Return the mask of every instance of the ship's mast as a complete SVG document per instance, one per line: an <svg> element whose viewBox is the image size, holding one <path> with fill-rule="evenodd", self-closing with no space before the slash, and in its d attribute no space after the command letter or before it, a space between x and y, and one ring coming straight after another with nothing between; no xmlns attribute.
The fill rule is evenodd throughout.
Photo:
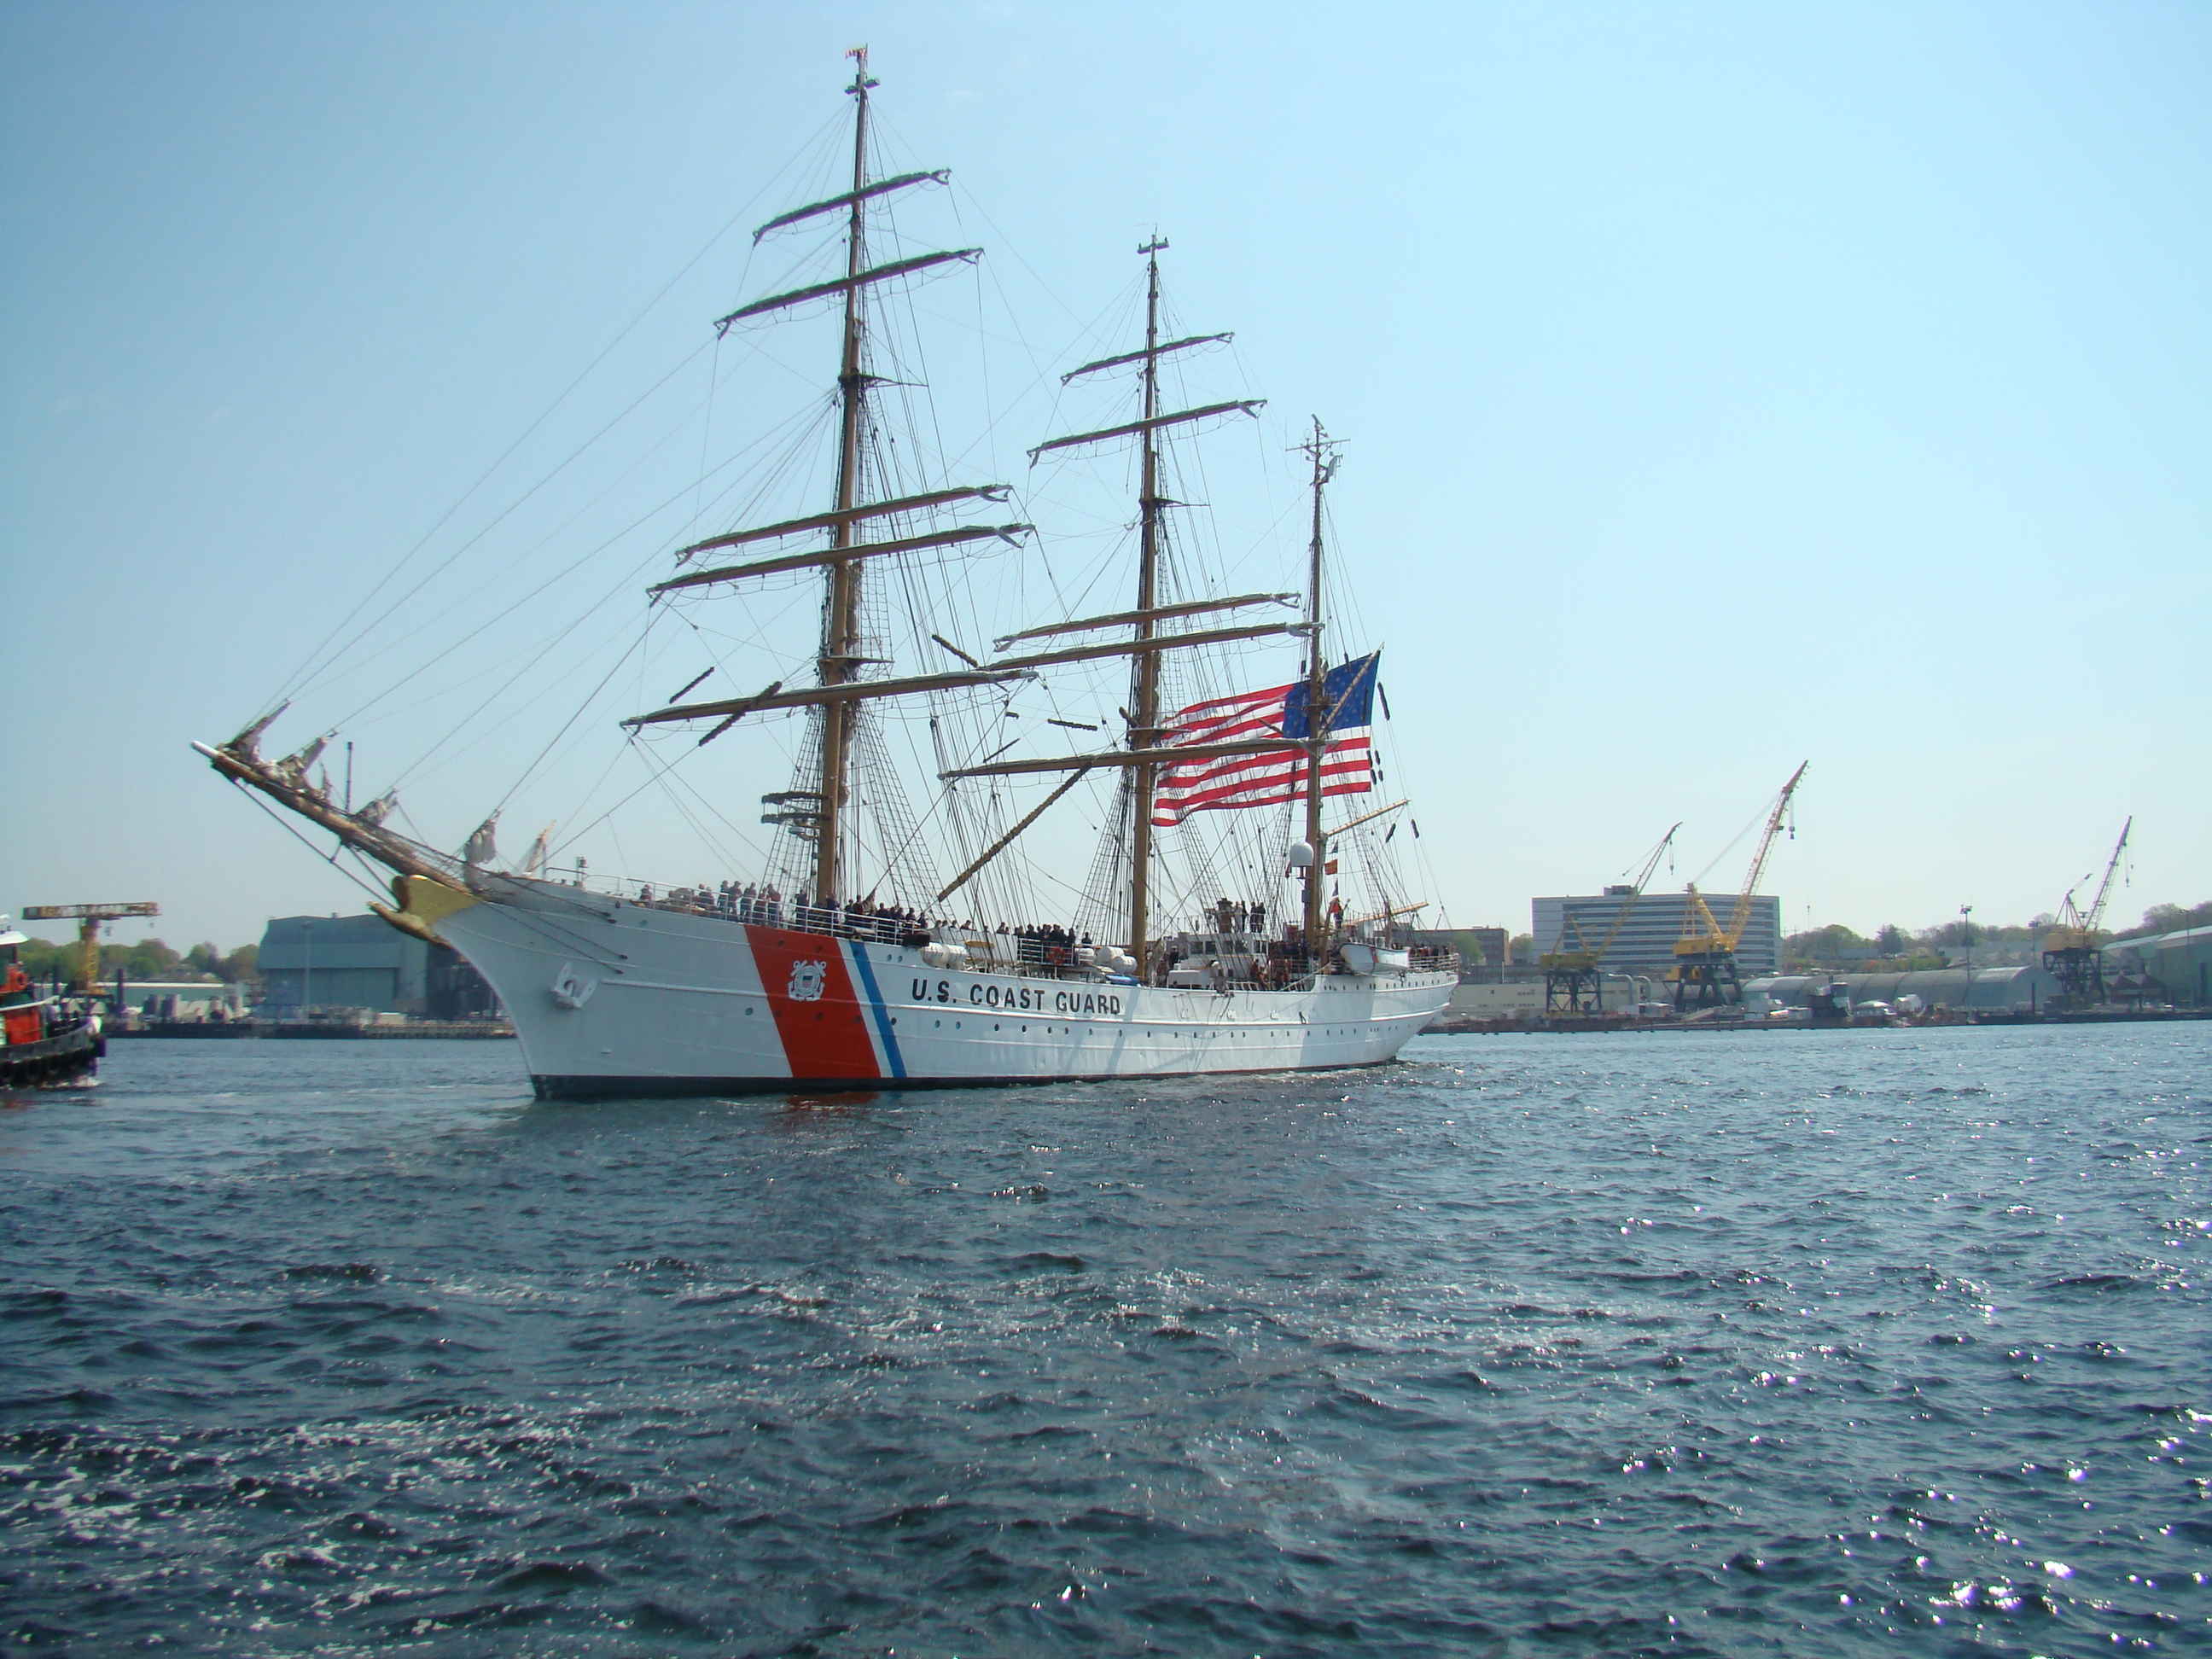
<svg viewBox="0 0 2212 1659"><path fill-rule="evenodd" d="M1304 630L1303 623L1274 623L1224 629L1163 632L1160 621L1263 604L1291 602L1294 594L1256 594L1162 605L1158 602L1163 511L1176 503L1161 495L1159 433L1169 428L1232 415L1255 416L1266 400L1242 398L1162 413L1158 364L1169 354L1229 342L1228 333L1161 340L1158 253L1169 245L1157 235L1137 250L1147 260L1145 344L1141 349L1089 362L1061 376L1062 383L1136 364L1141 374L1141 415L1136 421L1055 438L1030 449L1030 459L1133 438L1142 443L1139 486L1139 564L1136 605L1133 611L1056 623L1002 637L1000 650L1015 641L1128 624L1132 636L1109 644L1075 647L1000 659L991 666L1002 672L1030 672L1051 665L1127 653L1134 659L1127 747L1092 755L983 763L941 774L946 780L1103 767L1121 769L1129 781L1124 796L1133 811L1127 848L1131 861L1129 945L1140 981L1149 983L1153 815L1161 768L1253 755L1279 748L1280 738L1162 747L1158 662L1161 653Z"/></svg>
<svg viewBox="0 0 2212 1659"><path fill-rule="evenodd" d="M1147 258L1147 315L1142 369L1142 450L1139 495L1140 554L1137 600L1136 640L1147 641L1155 636L1152 611L1156 607L1160 514L1164 504L1158 489L1158 446L1153 422L1158 416L1159 276L1157 254L1169 245L1157 235L1138 250ZM1149 884L1157 766L1141 762L1132 769L1133 823L1130 950L1137 959L1139 981L1150 982ZM1155 744L1158 725L1158 652L1146 650L1136 653L1131 747L1149 748Z"/></svg>
<svg viewBox="0 0 2212 1659"><path fill-rule="evenodd" d="M947 182L945 169L869 179L869 76L865 46L846 54L856 61L852 189L781 213L755 230L754 240L842 212L848 219L848 267L842 276L757 298L714 320L719 337L836 296L844 306L839 381L840 434L835 506L821 513L714 534L677 550L679 567L701 553L755 547L768 556L740 555L738 562L689 570L651 587L654 598L805 568L822 568L825 577L816 685L788 686L781 678L752 695L669 706L624 720L630 729L711 719L717 723L696 741L709 744L750 714L782 709L818 710L820 746L812 787L763 798L767 805L809 801L812 806L763 817L815 835L813 895L827 905L854 881L839 866L859 702L1007 684L1035 678L1031 665L984 665L969 659L965 671L861 681L860 579L867 560L999 538L1012 544L1034 529L1027 524L969 525L903 535L880 522L963 503L1003 501L1010 489L1003 483L940 488L893 499L866 500L862 443L868 421L866 291L875 283L944 274L981 258L980 246L933 251L867 267L867 204L908 189ZM295 774L305 761L264 762L256 744L281 708L206 754L218 769L337 834L343 842L403 875L451 884L452 863L382 828L382 817L333 808ZM787 538L828 531L829 547L793 548ZM1182 421L1225 410L1199 410L1169 418Z"/></svg>
<svg viewBox="0 0 2212 1659"><path fill-rule="evenodd" d="M861 276L866 266L866 204L869 90L878 83L868 77L866 46L852 49L857 72L848 93L856 100L852 193L848 221L848 255L840 371L841 433L836 504L840 515L833 534L832 551L854 545L856 523L849 513L860 501L861 450L868 378L861 368L866 306ZM860 711L850 700L823 703L814 895L817 904L834 904L839 893L839 859L853 732ZM827 565L818 674L823 686L843 684L858 677L860 561L837 558Z"/></svg>
<svg viewBox="0 0 2212 1659"><path fill-rule="evenodd" d="M1317 965L1323 953L1324 889L1327 859L1322 824L1322 763L1328 746L1334 711L1328 706L1323 639L1324 490L1337 466L1335 447L1316 416L1310 441L1301 447L1311 459L1312 518L1310 556L1308 621L1310 629L1307 694L1307 760L1305 786L1305 839L1313 854L1305 879L1304 928L1308 951Z"/></svg>

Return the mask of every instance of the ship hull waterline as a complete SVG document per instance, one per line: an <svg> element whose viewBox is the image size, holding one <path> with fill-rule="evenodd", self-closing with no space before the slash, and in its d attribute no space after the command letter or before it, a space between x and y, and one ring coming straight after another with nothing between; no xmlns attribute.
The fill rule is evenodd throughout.
<svg viewBox="0 0 2212 1659"><path fill-rule="evenodd" d="M1269 990L1165 988L929 964L918 949L637 904L545 883L495 877L481 901L439 918L435 930L485 976L509 1012L538 1097L547 1099L871 1091L1336 1069L1386 1063L1446 1005L1455 974L1325 975L1313 989Z"/></svg>

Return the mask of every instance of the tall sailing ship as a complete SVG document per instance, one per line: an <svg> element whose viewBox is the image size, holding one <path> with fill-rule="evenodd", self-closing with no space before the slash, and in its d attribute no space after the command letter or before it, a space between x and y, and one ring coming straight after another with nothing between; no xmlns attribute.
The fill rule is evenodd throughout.
<svg viewBox="0 0 2212 1659"><path fill-rule="evenodd" d="M877 436L883 374L872 349L884 298L980 258L980 248L938 250L871 264L871 230L889 202L946 180L945 172L871 173L870 79L865 50L855 52L850 188L771 218L755 236L842 222L842 274L753 301L718 320L721 332L773 324L826 304L840 310L833 500L825 508L690 542L652 592L655 604L717 603L774 576L819 572L820 626L805 685L777 678L750 696L685 702L704 673L664 706L623 720L633 735L696 731L695 749L781 710L804 722L789 787L762 795L775 841L757 881L672 887L553 868L544 845L502 868L491 818L453 856L394 828L390 793L358 809L309 774L329 735L278 761L259 752L282 705L222 745L195 744L218 771L313 823L388 875L393 902L371 905L395 928L460 951L495 988L512 1019L538 1096L562 1098L939 1086L1331 1068L1386 1062L1443 1006L1458 976L1456 957L1420 944L1391 846L1407 801L1371 807L1379 653L1329 659L1324 500L1338 456L1317 420L1301 447L1311 504L1304 591L1207 596L1176 571L1165 446L1261 408L1249 398L1164 409L1164 365L1229 340L1225 334L1164 338L1158 237L1146 242L1143 343L1068 370L1063 386L1133 377L1134 416L1040 443L1031 465L1136 451L1135 582L1125 608L1015 629L986 657L929 632L959 667L900 673L867 602L870 580L943 580L951 558L1024 543L1033 526L967 520L1013 494L1006 484L913 487ZM1064 926L978 922L987 879L1006 911L1008 852L1079 785L1103 783L1105 823L1090 877ZM1127 667L1112 720L1044 721L1071 731L1119 730L1118 741L1067 755L981 754L974 706L1092 664ZM884 710L927 708L944 843L963 866L945 882L917 850L926 839L881 766ZM1267 639L1295 642L1304 660L1287 682L1242 691L1221 681ZM1340 866L1363 859L1364 902L1346 907ZM1016 787L1054 785L1014 819ZM862 833L864 809L878 814L872 854Z"/></svg>

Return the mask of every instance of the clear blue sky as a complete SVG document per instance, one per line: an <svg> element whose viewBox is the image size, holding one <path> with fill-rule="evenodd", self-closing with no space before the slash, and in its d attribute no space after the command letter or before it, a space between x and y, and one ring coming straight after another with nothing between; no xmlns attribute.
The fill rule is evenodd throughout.
<svg viewBox="0 0 2212 1659"><path fill-rule="evenodd" d="M301 656L842 104L843 48L868 40L899 154L955 170L1018 315L1055 348L1127 287L1136 229L1166 229L1182 316L1237 331L1240 368L1284 426L1316 410L1354 442L1334 513L1363 572L1363 619L1386 644L1396 729L1453 919L1527 927L1530 894L1593 890L1683 817L1679 878L1697 873L1808 755L1798 830L1771 871L1789 923L2023 920L2053 905L2135 813L2137 854L2115 914L2212 896L2205 657L2212 575L2212 9L2201 4L708 5L10 3L1 9L0 592L9 693L0 806L0 903L155 897L171 943L252 939L268 915L358 908L360 895L215 780L185 745L234 732ZM738 283L744 237L727 238L646 332L672 362ZM503 777L528 758L521 736L470 763Z"/></svg>

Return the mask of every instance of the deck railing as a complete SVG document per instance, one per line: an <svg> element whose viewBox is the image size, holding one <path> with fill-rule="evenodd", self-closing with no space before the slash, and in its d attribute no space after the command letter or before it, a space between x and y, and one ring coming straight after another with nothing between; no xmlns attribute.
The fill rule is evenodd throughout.
<svg viewBox="0 0 2212 1659"><path fill-rule="evenodd" d="M994 929L981 929L939 920L873 915L780 898L724 895L696 888L676 888L623 878L590 877L582 870L548 870L541 879L615 897L647 908L866 942L908 945L948 945L966 951L969 967L978 971L1038 977L1089 979L1098 975L1093 965L1075 960L1076 946L1042 938ZM1311 989L1327 975L1304 971L1273 985L1254 978L1219 981L1211 988L1230 991ZM1416 971L1457 973L1458 953L1414 947L1409 965Z"/></svg>

